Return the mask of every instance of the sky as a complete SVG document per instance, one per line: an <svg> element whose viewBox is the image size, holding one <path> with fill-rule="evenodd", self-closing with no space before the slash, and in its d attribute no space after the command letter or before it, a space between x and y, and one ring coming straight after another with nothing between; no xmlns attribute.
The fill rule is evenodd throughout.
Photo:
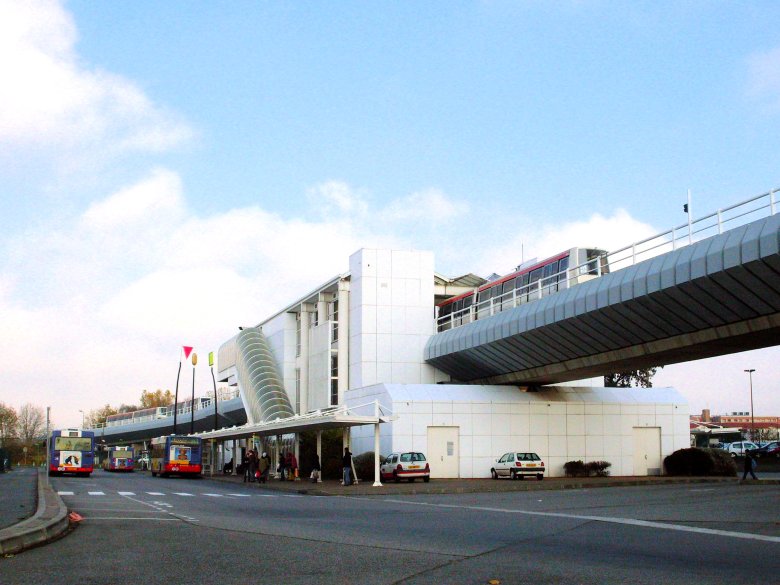
<svg viewBox="0 0 780 585"><path fill-rule="evenodd" d="M433 250L437 272L447 275L507 273L524 259L545 257L576 245L612 250L686 222L682 208L690 188L694 218L780 186L780 48L778 3L561 1L556 3L491 1L363 3L359 2L117 2L0 1L0 403L50 406L55 425L79 426L82 414L101 406L138 403L142 390L174 389L181 345L194 346L201 359L195 375L196 394L203 395L213 387L205 356L235 334L239 325L255 325L333 276L348 271L348 256L363 246ZM772 348L665 367L653 379L656 386L674 386L688 399L692 414L709 407L714 414L750 410L748 368L753 368L754 413L780 416L780 350ZM184 367L179 391L192 388L192 369Z"/></svg>

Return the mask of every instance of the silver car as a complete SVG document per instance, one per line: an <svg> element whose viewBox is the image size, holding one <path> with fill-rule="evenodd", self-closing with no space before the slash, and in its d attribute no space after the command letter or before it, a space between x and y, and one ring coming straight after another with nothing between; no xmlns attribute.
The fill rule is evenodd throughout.
<svg viewBox="0 0 780 585"><path fill-rule="evenodd" d="M497 459L491 468L491 475L494 480L500 477L508 477L512 479L518 478L523 479L526 475L535 476L539 480L544 480L545 464L537 454L532 452L507 452Z"/></svg>

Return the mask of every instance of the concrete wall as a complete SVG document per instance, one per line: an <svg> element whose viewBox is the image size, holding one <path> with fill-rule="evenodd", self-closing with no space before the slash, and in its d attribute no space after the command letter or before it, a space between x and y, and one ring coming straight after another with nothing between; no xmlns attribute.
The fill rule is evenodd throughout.
<svg viewBox="0 0 780 585"><path fill-rule="evenodd" d="M380 425L382 455L395 451L418 450L427 453L427 430L429 426L455 426L459 428L460 477L488 477L492 461L508 450L535 451L546 461L549 476L564 476L564 462L580 459L586 461L606 460L612 464L611 474L622 476L634 475L634 427L660 427L662 457L689 445L688 403L672 388L628 389L549 387L540 392L529 393L510 386L380 385L348 393L348 403L355 404L376 399L389 406L398 417L393 423ZM353 428L352 435L353 452L357 454L373 449L373 426Z"/></svg>

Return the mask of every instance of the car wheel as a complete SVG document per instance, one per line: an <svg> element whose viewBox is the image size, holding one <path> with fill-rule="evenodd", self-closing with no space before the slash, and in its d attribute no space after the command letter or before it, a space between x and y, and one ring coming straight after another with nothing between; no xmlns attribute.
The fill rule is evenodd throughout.
<svg viewBox="0 0 780 585"><path fill-rule="evenodd" d="M498 475L495 469L491 469L491 473L492 479L496 480L498 479Z"/></svg>
<svg viewBox="0 0 780 585"><path fill-rule="evenodd" d="M397 473L395 470L393 473L393 480L395 483L399 483L400 482L400 478L399 478Z"/></svg>
<svg viewBox="0 0 780 585"><path fill-rule="evenodd" d="M425 483L428 483L430 480L430 476L425 476L423 479Z"/></svg>
<svg viewBox="0 0 780 585"><path fill-rule="evenodd" d="M517 479L517 475L515 471L516 470L510 470L510 478L511 480L515 480Z"/></svg>
<svg viewBox="0 0 780 585"><path fill-rule="evenodd" d="M544 477L543 474L537 474L537 480L542 481Z"/></svg>

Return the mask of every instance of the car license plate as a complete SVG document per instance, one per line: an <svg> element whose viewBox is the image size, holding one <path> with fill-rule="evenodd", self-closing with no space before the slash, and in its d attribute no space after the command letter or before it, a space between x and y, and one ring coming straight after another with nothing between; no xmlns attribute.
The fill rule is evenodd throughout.
<svg viewBox="0 0 780 585"><path fill-rule="evenodd" d="M528 466L526 467L536 467L536 464L532 463L530 463L526 465Z"/></svg>
<svg viewBox="0 0 780 585"><path fill-rule="evenodd" d="M418 469L419 467L419 465L411 465L410 464L409 469Z"/></svg>

